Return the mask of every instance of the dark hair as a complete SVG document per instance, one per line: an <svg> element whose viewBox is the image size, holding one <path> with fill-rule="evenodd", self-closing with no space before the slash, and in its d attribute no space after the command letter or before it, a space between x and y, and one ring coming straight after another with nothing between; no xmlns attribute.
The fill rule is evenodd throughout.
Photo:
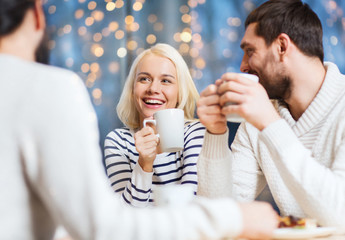
<svg viewBox="0 0 345 240"><path fill-rule="evenodd" d="M28 9L33 8L35 4L35 0L0 0L0 37L3 36L7 35L15 31L21 24L26 13Z"/></svg>
<svg viewBox="0 0 345 240"><path fill-rule="evenodd" d="M306 55L312 57L318 57L323 63L324 55L322 39L323 35L322 26L320 20L314 11L309 6L309 5L299 0L271 0L264 3L250 13L245 22L245 27L246 29L250 23L257 23L256 30L256 34L264 38L267 46L271 45L274 40L282 33L286 33L298 48Z"/></svg>

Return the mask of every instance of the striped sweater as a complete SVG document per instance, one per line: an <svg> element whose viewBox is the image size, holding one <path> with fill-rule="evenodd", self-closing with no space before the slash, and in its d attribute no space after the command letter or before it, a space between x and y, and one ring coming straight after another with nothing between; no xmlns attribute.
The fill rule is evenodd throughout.
<svg viewBox="0 0 345 240"><path fill-rule="evenodd" d="M321 225L335 225L345 228L345 90L345 76L340 73L336 65L329 63L325 63L327 73L322 86L313 101L299 119L295 122L286 105L279 103L277 109L282 119L273 123L260 132L249 123L241 124L230 150L225 142L228 134L218 135L206 134L203 148L198 161L198 176L199 184L198 195L217 197L230 195L241 201L253 200L267 184L282 215L293 215L299 217L308 217L317 219Z"/></svg>
<svg viewBox="0 0 345 240"><path fill-rule="evenodd" d="M107 173L114 191L120 193L124 201L136 207L145 207L152 204L153 200L152 191L153 186L157 185L174 184L186 184L191 185L196 195L197 187L197 175L196 164L203 142L205 127L198 121L194 122L186 122L184 130L184 151L157 154L153 167L153 172L149 173L142 170L141 166L137 163L139 155L135 147L134 138L134 131L128 128L118 128L108 134L105 140L104 153L105 151L105 162Z"/></svg>

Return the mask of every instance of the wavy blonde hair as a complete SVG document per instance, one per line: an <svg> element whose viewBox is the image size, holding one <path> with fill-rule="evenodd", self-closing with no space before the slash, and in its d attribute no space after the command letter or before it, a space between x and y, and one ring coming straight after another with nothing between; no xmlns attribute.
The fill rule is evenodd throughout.
<svg viewBox="0 0 345 240"><path fill-rule="evenodd" d="M139 114L135 106L133 90L136 77L137 66L146 55L153 54L162 57L168 58L174 65L176 69L178 86L178 103L176 108L183 109L186 120L195 120L194 115L195 114L196 102L199 98L199 94L196 88L187 65L183 58L177 50L168 44L159 43L144 51L136 57L131 67L124 86L119 102L116 109L119 118L124 125L132 129L140 128L140 121Z"/></svg>

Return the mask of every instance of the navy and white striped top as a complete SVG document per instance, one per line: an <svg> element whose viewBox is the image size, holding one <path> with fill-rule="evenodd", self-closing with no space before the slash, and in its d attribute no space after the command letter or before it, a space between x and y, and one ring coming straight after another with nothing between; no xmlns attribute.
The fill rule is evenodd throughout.
<svg viewBox="0 0 345 240"><path fill-rule="evenodd" d="M114 191L121 194L124 201L131 205L138 207L145 207L149 205L153 202L152 195L152 185L179 184L187 184L191 185L196 193L197 189L197 168L196 163L202 147L205 131L205 127L198 121L193 122L186 122L184 129L184 150L177 152L157 154L153 167L153 173L144 172L138 163L139 154L135 148L134 137L134 131L127 128L119 128L112 131L106 136L104 149L105 153L105 162L107 173Z"/></svg>

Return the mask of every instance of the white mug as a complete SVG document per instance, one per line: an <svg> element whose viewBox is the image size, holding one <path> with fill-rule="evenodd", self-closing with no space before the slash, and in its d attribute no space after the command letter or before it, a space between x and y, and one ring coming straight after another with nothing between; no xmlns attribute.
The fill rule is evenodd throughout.
<svg viewBox="0 0 345 240"><path fill-rule="evenodd" d="M227 121L232 122L237 122L239 123L245 121L244 117L243 119L240 115L233 113L232 114L228 114L226 115ZM249 79L253 81L258 82L259 79L258 76L254 75L255 74L241 73L237 73L240 75ZM236 103L228 102L224 105L232 105Z"/></svg>
<svg viewBox="0 0 345 240"><path fill-rule="evenodd" d="M171 185L167 185L155 186L153 189L153 194L154 204L157 206L162 206L177 207L185 205L193 201L194 197L195 197L193 188L189 185L173 184Z"/></svg>
<svg viewBox="0 0 345 240"><path fill-rule="evenodd" d="M155 125L158 133L158 137L160 138L160 147L163 152L176 152L182 150L184 147L184 111L181 109L172 108L174 109L166 109L158 111L153 114L154 120L149 119L145 119L143 124L145 128L147 123L151 123Z"/></svg>

